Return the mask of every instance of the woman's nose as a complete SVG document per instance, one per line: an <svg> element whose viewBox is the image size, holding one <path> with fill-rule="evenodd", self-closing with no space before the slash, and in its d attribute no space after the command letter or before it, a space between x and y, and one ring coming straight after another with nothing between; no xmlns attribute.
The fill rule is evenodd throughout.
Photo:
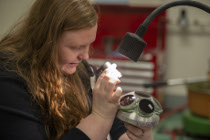
<svg viewBox="0 0 210 140"><path fill-rule="evenodd" d="M83 54L83 58L84 60L88 60L89 58L89 52L88 51Z"/></svg>
<svg viewBox="0 0 210 140"><path fill-rule="evenodd" d="M80 59L87 60L89 59L89 47L87 48L82 51L81 50L80 56L79 54Z"/></svg>

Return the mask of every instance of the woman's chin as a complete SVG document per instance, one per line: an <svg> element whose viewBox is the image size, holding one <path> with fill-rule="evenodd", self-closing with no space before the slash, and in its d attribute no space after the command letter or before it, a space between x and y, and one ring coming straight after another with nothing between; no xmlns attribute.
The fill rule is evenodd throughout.
<svg viewBox="0 0 210 140"><path fill-rule="evenodd" d="M73 67L69 68L70 67L64 67L62 70L65 74L69 74L70 75L76 72L76 67L71 68Z"/></svg>

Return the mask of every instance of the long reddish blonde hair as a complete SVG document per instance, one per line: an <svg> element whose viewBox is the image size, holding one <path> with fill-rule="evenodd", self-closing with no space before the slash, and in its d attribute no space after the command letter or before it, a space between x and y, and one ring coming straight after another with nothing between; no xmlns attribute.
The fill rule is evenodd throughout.
<svg viewBox="0 0 210 140"><path fill-rule="evenodd" d="M45 128L49 139L57 139L62 136L64 132L76 126L82 118L88 115L89 109L87 98L81 81L77 72L72 75L63 75L57 66L58 61L58 50L56 43L63 32L67 30L76 30L88 27L92 27L97 24L98 17L94 7L92 5L88 0L36 0L32 6L28 15L0 41L0 53L4 55L1 57L5 56L4 61L6 65L13 65L12 70L18 73L26 81L29 92L40 108L40 112L45 123ZM83 71L84 67L81 63L77 70L85 76Z"/></svg>

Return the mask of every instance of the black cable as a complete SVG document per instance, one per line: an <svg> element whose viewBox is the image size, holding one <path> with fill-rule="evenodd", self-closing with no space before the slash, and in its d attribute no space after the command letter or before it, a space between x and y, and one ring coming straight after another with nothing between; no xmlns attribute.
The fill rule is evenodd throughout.
<svg viewBox="0 0 210 140"><path fill-rule="evenodd" d="M191 6L196 7L207 12L208 13L210 13L210 7L201 3L196 1L177 0L165 4L155 9L144 21L138 28L136 32L134 33L127 32L126 34L120 43L118 48L117 49L118 52L132 60L136 62L138 61L140 56L147 44L143 39L143 37L148 27L152 20L162 12L171 7L176 6Z"/></svg>
<svg viewBox="0 0 210 140"><path fill-rule="evenodd" d="M182 0L178 0L176 1L169 2L155 9L144 21L139 27L136 32L136 35L137 33L140 37L144 37L143 36L145 33L149 25L154 18L167 9L171 7L178 6L186 6L184 5L196 7L203 10L204 11L208 13L210 13L210 7L206 5L196 1L190 1Z"/></svg>

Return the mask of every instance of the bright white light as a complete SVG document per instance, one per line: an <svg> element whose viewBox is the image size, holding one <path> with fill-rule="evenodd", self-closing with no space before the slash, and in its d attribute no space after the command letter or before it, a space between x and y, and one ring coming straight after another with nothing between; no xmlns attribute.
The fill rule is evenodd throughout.
<svg viewBox="0 0 210 140"><path fill-rule="evenodd" d="M112 79L110 81L114 82L120 80L118 79L122 77L122 76L120 72L116 69L117 65L114 63L110 65L109 65L107 69L107 74L106 75Z"/></svg>

